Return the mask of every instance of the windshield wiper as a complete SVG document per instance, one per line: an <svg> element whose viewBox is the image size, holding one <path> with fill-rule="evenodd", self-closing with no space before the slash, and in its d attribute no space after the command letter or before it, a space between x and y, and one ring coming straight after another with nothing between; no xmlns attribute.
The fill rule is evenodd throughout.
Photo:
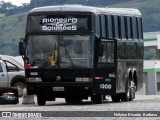
<svg viewBox="0 0 160 120"><path fill-rule="evenodd" d="M65 55L68 59L73 69L74 67L75 69L75 66L73 60L72 60L68 50L67 50L65 46Z"/></svg>

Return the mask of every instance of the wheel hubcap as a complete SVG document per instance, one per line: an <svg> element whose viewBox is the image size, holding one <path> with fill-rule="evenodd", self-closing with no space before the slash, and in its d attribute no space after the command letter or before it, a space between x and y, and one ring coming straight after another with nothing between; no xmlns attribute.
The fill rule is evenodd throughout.
<svg viewBox="0 0 160 120"><path fill-rule="evenodd" d="M23 93L23 87L21 85L17 85L18 93L19 95Z"/></svg>

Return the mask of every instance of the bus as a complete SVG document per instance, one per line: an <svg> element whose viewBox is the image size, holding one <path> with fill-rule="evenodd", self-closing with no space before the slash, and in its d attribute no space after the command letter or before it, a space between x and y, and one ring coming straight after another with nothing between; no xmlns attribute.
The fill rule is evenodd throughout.
<svg viewBox="0 0 160 120"><path fill-rule="evenodd" d="M25 38L22 38L19 43L19 53L23 56L25 67L26 86L28 95L37 95L37 101L38 105L45 105L47 101L55 101L56 98L65 98L66 103L81 103L83 99L87 99L91 98L91 101L97 104L101 104L106 98L106 96L111 96L112 102L131 101L135 98L135 92L141 88L142 88L143 78L143 40L142 19L142 15L138 9L120 8L103 8L78 5L59 5L57 6L50 6L34 8L28 14L25 34Z"/></svg>

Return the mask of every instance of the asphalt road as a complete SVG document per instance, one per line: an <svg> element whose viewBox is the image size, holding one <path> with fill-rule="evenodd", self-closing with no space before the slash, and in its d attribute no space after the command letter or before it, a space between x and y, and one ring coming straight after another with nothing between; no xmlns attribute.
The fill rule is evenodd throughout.
<svg viewBox="0 0 160 120"><path fill-rule="evenodd" d="M107 97L107 100L102 104L95 104L90 101L90 99L88 100L84 100L82 104L69 104L65 103L65 100L60 98L56 99L56 101L47 101L47 102L45 106L38 106L37 104L36 97L34 97L35 104L22 104L23 98L20 98L20 100L19 104L15 105L0 105L0 111L2 112L6 111L8 112L12 111L12 117L18 117L15 119L19 119L28 117L30 117L26 119L31 119L29 118L35 116L39 117L34 119L42 119L41 116L45 119L54 119L58 120L65 119L69 120L73 119L84 120L90 120L94 119L95 120L99 119L101 120L105 119L118 120L130 119L137 120L135 119L142 120L148 120L152 119L159 120L160 118L160 107L160 95L136 95L136 99L132 101L128 102L124 102L114 103L111 101L110 97ZM14 115L13 111L14 112L16 113Z"/></svg>

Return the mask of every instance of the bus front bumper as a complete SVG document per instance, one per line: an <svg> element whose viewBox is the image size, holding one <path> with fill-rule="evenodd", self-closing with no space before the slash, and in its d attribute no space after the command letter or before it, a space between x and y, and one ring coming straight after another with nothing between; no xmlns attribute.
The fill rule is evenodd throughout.
<svg viewBox="0 0 160 120"><path fill-rule="evenodd" d="M89 83L55 83L57 82L53 83L53 82L51 83L28 83L27 86L27 94L30 95L36 94L39 95L49 95L57 97L64 97L70 95L81 96L85 96L83 95L90 96L88 95L92 94L93 90L92 84L91 86Z"/></svg>

